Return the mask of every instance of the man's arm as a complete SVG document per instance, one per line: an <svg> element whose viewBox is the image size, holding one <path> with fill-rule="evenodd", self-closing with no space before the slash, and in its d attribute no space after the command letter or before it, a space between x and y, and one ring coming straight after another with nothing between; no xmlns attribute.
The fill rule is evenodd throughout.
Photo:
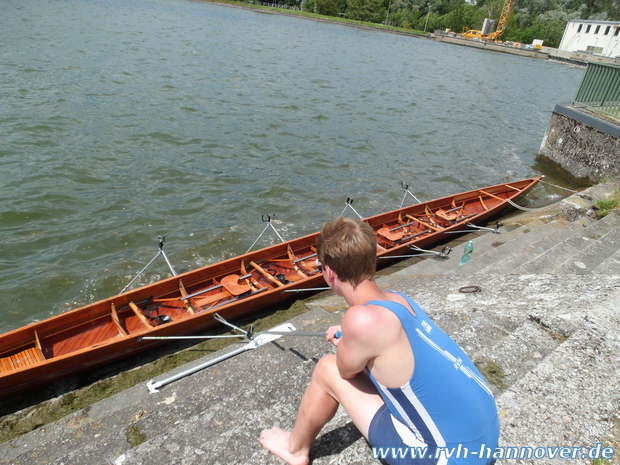
<svg viewBox="0 0 620 465"><path fill-rule="evenodd" d="M347 310L342 321L342 336L337 345L337 367L342 378L347 379L353 378L364 369L370 360L377 356L377 352L376 341L379 322L376 313L370 308L366 306L354 306Z"/></svg>

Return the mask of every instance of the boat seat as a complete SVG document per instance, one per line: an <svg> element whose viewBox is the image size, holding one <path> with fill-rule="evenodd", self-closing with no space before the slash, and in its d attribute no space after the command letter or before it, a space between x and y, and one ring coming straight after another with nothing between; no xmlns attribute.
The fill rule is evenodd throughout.
<svg viewBox="0 0 620 465"><path fill-rule="evenodd" d="M478 192L479 192L482 194L503 202L506 200L506 199L480 189Z"/></svg>
<svg viewBox="0 0 620 465"><path fill-rule="evenodd" d="M381 228L377 231L379 235L392 242L394 242L398 241L404 237L404 233L402 230L398 232L391 231L389 228L385 227Z"/></svg>
<svg viewBox="0 0 620 465"><path fill-rule="evenodd" d="M253 290L249 284L244 284L239 282L240 276L234 274L232 275L228 275L221 279L221 283L224 288L232 295L237 296Z"/></svg>
<svg viewBox="0 0 620 465"><path fill-rule="evenodd" d="M231 293L226 290L212 295L200 297L196 297L192 298L192 301L195 306L201 308L207 305L232 297Z"/></svg>
<svg viewBox="0 0 620 465"><path fill-rule="evenodd" d="M451 222L455 221L455 220L459 219L460 215L460 212L456 211L446 211L442 209L438 209L435 213L438 217L446 221Z"/></svg>

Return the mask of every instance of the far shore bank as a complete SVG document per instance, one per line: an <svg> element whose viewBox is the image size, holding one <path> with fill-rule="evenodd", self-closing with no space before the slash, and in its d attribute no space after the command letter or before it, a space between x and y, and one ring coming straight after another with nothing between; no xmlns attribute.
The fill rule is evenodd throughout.
<svg viewBox="0 0 620 465"><path fill-rule="evenodd" d="M440 35L430 32L411 30L381 24L357 21L348 19L319 15L302 11L285 9L241 2L212 0L196 0L202 2L237 8L247 9L270 14L279 14L328 23L332 23L369 30L386 32L421 39L438 41L455 45L514 55L528 58L549 60L569 65L584 66L590 61L599 63L620 64L620 60L595 55L583 52L565 52L549 47L543 47L542 51L522 47L521 44L512 45L508 43L495 43L461 38L458 34L453 33Z"/></svg>
<svg viewBox="0 0 620 465"><path fill-rule="evenodd" d="M401 35L410 36L423 39L431 39L430 34L422 31L410 30L373 23L320 15L312 13L295 10L290 10L274 7L268 7L263 5L232 1L229 2L216 0L197 0L197 1L231 7L252 10L266 13L297 17L322 22L340 24L348 26L371 30L380 30L384 32Z"/></svg>

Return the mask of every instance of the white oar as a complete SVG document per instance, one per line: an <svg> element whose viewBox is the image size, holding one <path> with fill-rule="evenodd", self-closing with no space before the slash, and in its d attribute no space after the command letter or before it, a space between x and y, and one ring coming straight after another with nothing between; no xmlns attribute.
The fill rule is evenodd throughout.
<svg viewBox="0 0 620 465"><path fill-rule="evenodd" d="M235 338L240 338L253 339L258 336L263 335L291 336L312 337L325 337L326 332L296 331L281 331L270 330L266 331L262 331L257 333L247 332L246 334L230 335L206 335L184 336L146 336L138 338L138 340L199 340L212 339ZM334 338L341 338L341 332L339 331L334 334Z"/></svg>
<svg viewBox="0 0 620 465"><path fill-rule="evenodd" d="M291 323L287 323L273 328L275 334L267 334L268 332L260 333L251 342L240 348L219 357L197 366L160 381L151 380L147 384L148 389L152 393L158 392L160 388L179 379L189 375L227 359L246 351L257 348L282 336L295 330L295 328Z"/></svg>
<svg viewBox="0 0 620 465"><path fill-rule="evenodd" d="M293 325L289 325L285 331L278 331L279 326L271 330L254 333L254 329L253 324L247 331L229 322L215 312L214 319L219 322L241 333L236 335L205 335L183 336L149 336L139 337L138 340L159 340L210 339L235 338L245 338L252 340L261 335L268 335L281 336L286 335L308 337L325 337L325 332L296 331ZM333 336L338 340L343 334L338 330Z"/></svg>
<svg viewBox="0 0 620 465"><path fill-rule="evenodd" d="M213 339L236 338L243 338L247 339L247 334L239 334L237 335L205 335L183 336L149 336L139 337L137 341L148 340L196 340Z"/></svg>
<svg viewBox="0 0 620 465"><path fill-rule="evenodd" d="M324 332L296 331L289 332L287 331L280 331L273 329L275 330L269 330L256 333L254 336L255 337L262 335L267 335L290 336L313 337L325 337L326 333ZM334 335L335 338L338 339L341 337L342 333L338 330Z"/></svg>

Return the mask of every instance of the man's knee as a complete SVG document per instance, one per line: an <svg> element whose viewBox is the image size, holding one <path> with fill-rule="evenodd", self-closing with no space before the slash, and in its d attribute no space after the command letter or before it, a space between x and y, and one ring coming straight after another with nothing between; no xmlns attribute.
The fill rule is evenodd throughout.
<svg viewBox="0 0 620 465"><path fill-rule="evenodd" d="M320 358L315 368L313 373L313 377L316 381L327 382L336 375L338 375L338 371L336 361L336 354L330 354Z"/></svg>

